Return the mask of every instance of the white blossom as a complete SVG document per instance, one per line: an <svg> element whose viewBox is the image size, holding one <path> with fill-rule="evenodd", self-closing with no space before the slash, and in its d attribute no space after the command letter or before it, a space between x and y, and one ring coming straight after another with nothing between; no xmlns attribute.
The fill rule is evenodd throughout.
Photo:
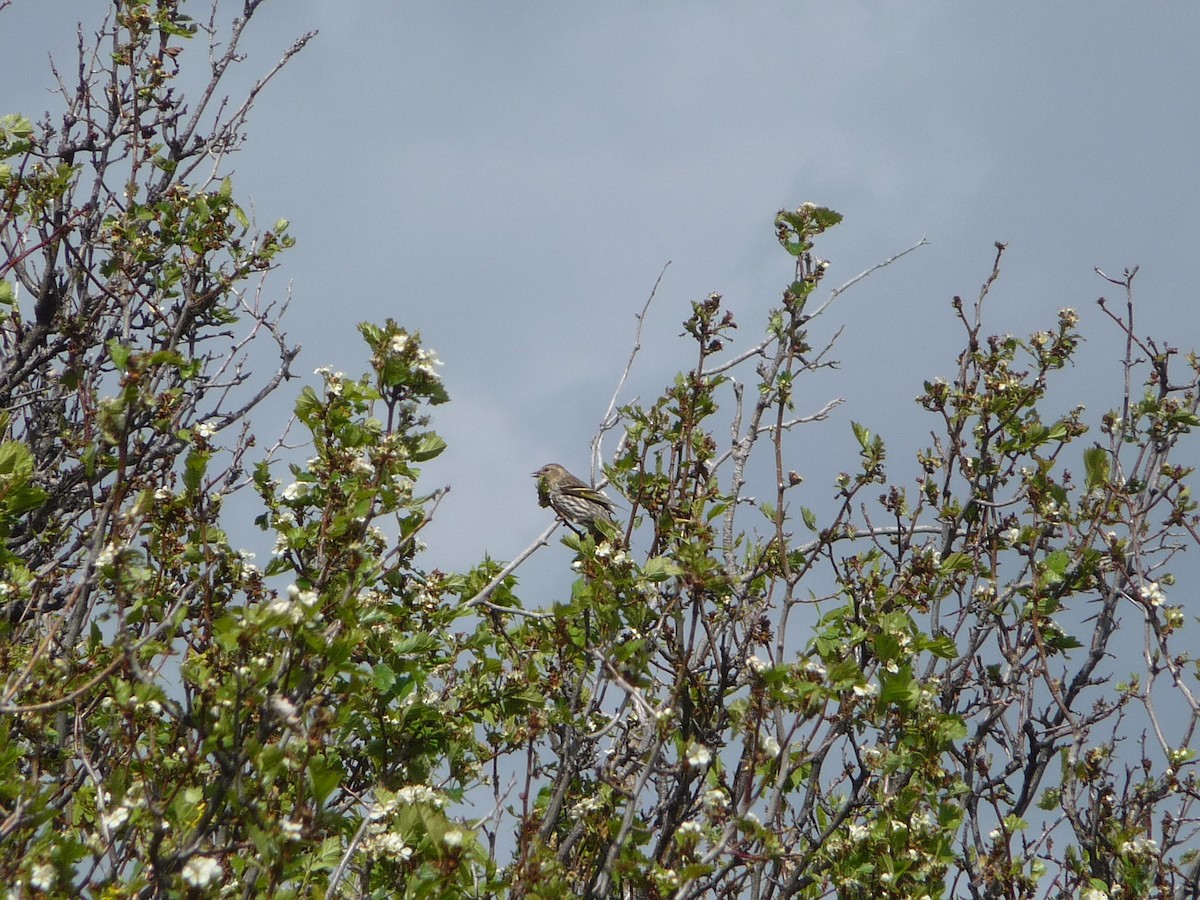
<svg viewBox="0 0 1200 900"><path fill-rule="evenodd" d="M402 836L394 832L388 832L371 837L364 845L364 851L370 856L388 856L403 861L410 859L413 854L413 849L407 844Z"/></svg>
<svg viewBox="0 0 1200 900"><path fill-rule="evenodd" d="M204 887L216 880L221 875L222 871L220 863L211 857L201 856L194 856L184 865L182 873L183 880L188 884L197 887Z"/></svg>
<svg viewBox="0 0 1200 900"><path fill-rule="evenodd" d="M582 799L571 807L570 816L572 819L577 821L584 818L589 814L596 811L601 808L602 802L599 796L593 795Z"/></svg>
<svg viewBox="0 0 1200 900"><path fill-rule="evenodd" d="M311 491L313 486L311 482L298 481L288 485L282 492L283 499L287 501L295 501L306 497Z"/></svg>
<svg viewBox="0 0 1200 900"><path fill-rule="evenodd" d="M302 834L302 824L292 819L285 819L280 821L280 828L284 837L289 840L296 840L300 838Z"/></svg>
<svg viewBox="0 0 1200 900"><path fill-rule="evenodd" d="M318 601L318 595L316 591L308 590L301 590L296 584L289 584L287 591L288 595L293 601L297 602L305 607L313 607Z"/></svg>
<svg viewBox="0 0 1200 900"><path fill-rule="evenodd" d="M398 789L396 797L399 802L408 804L427 803L440 807L444 805L444 801L436 791L425 785L409 785Z"/></svg>
<svg viewBox="0 0 1200 900"><path fill-rule="evenodd" d="M1166 597L1165 593L1161 589L1158 582L1152 582L1142 585L1141 594L1143 598L1150 606L1157 607L1161 606L1165 603Z"/></svg>
<svg viewBox="0 0 1200 900"><path fill-rule="evenodd" d="M56 878L56 871L53 865L46 863L40 863L34 865L31 870L30 879L30 885L33 887L43 891L48 891L53 888Z"/></svg>
<svg viewBox="0 0 1200 900"><path fill-rule="evenodd" d="M767 667L767 663L756 655L752 654L746 658L746 667L756 674L763 672Z"/></svg>
<svg viewBox="0 0 1200 900"><path fill-rule="evenodd" d="M101 817L101 824L105 830L111 832L117 830L128 820L130 812L129 808L124 805L120 805Z"/></svg>
<svg viewBox="0 0 1200 900"><path fill-rule="evenodd" d="M276 714L282 719L290 723L294 721L298 721L297 708L289 699L281 694L276 694L271 699L271 705Z"/></svg>
<svg viewBox="0 0 1200 900"><path fill-rule="evenodd" d="M442 361L437 358L436 353L432 350L422 349L417 352L417 363L415 367L418 371L432 378L438 377L434 367L443 365Z"/></svg>
<svg viewBox="0 0 1200 900"><path fill-rule="evenodd" d="M270 602L267 607L269 613L282 616L292 623L296 623L300 621L303 616L302 610L290 599L286 597L278 597Z"/></svg>
<svg viewBox="0 0 1200 900"><path fill-rule="evenodd" d="M728 807L729 803L729 795L723 788L712 788L704 792L702 799L703 805L708 809L724 809Z"/></svg>
<svg viewBox="0 0 1200 900"><path fill-rule="evenodd" d="M1133 840L1124 842L1121 847L1121 852L1126 854L1139 855L1153 855L1157 853L1158 849L1158 845L1156 841L1150 838L1144 837L1138 837Z"/></svg>

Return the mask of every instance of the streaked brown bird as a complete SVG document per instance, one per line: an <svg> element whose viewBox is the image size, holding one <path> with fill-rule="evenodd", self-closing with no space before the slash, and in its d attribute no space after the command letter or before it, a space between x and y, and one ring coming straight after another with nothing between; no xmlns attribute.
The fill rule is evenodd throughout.
<svg viewBox="0 0 1200 900"><path fill-rule="evenodd" d="M575 526L586 528L598 539L605 535L598 522L614 523L611 513L614 507L613 501L601 492L593 488L558 464L550 462L532 474L537 480L539 506L552 508L573 530L580 531Z"/></svg>

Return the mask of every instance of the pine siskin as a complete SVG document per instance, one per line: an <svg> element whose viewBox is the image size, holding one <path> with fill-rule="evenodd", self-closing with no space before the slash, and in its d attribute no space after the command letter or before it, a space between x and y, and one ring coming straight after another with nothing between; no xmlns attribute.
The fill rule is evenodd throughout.
<svg viewBox="0 0 1200 900"><path fill-rule="evenodd" d="M544 466L532 474L537 480L539 506L552 508L574 530L576 525L588 528L597 539L605 536L598 523L603 522L614 524L612 516L613 502L606 496L570 473L561 465L553 463Z"/></svg>

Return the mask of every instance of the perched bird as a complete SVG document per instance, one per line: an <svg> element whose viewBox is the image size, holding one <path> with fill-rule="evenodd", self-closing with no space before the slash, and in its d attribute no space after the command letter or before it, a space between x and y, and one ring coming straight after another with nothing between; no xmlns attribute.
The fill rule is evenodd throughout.
<svg viewBox="0 0 1200 900"><path fill-rule="evenodd" d="M579 531L574 526L581 526L591 531L599 539L605 536L598 523L603 522L614 524L611 512L614 506L608 497L573 475L559 464L551 463L544 466L532 474L537 480L539 506L552 508L574 530Z"/></svg>

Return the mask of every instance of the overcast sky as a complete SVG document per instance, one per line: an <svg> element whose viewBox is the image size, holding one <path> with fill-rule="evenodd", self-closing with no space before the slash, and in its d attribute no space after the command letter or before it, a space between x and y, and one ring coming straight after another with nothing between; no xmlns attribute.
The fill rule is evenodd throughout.
<svg viewBox="0 0 1200 900"><path fill-rule="evenodd" d="M948 305L954 293L973 298L990 268L996 239L1011 248L987 318L989 331L1019 333L1053 326L1058 307L1078 307L1089 342L1072 377L1080 402L1115 405L1117 336L1094 305L1099 294L1119 294L1091 271L1138 265L1139 328L1187 348L1200 344L1194 263L1200 240L1200 93L1197 89L1200 7L1193 3L975 2L540 3L277 0L263 5L247 37L243 80L262 74L294 38L313 28L321 33L259 98L245 150L232 160L235 187L263 225L287 216L298 243L270 284L293 288L290 332L304 347L300 372L326 365L357 374L366 364L354 323L394 316L439 352L452 401L434 423L451 445L429 480L454 486L429 534L433 564L452 567L516 555L551 519L536 503L530 472L551 459L585 473L588 444L629 353L635 316L667 261L641 358L624 396L650 398L691 355L677 335L691 300L720 291L740 321L739 346L752 345L791 274L791 262L773 240L773 213L811 199L847 217L817 245L834 286L925 237L931 243L843 296L813 333L819 339L846 325L837 353L843 368L802 388L801 413L839 395L847 399L834 421L797 437L807 505L819 508L832 494L831 473L853 466L849 421L860 420L892 442L892 479L912 483L911 453L929 427L912 401L924 378L950 374L960 335ZM75 19L94 25L109 3L16 0L0 17L0 47L7 66L0 111L36 114L52 106L47 51L70 67ZM554 547L538 556L561 568L568 551Z"/></svg>

